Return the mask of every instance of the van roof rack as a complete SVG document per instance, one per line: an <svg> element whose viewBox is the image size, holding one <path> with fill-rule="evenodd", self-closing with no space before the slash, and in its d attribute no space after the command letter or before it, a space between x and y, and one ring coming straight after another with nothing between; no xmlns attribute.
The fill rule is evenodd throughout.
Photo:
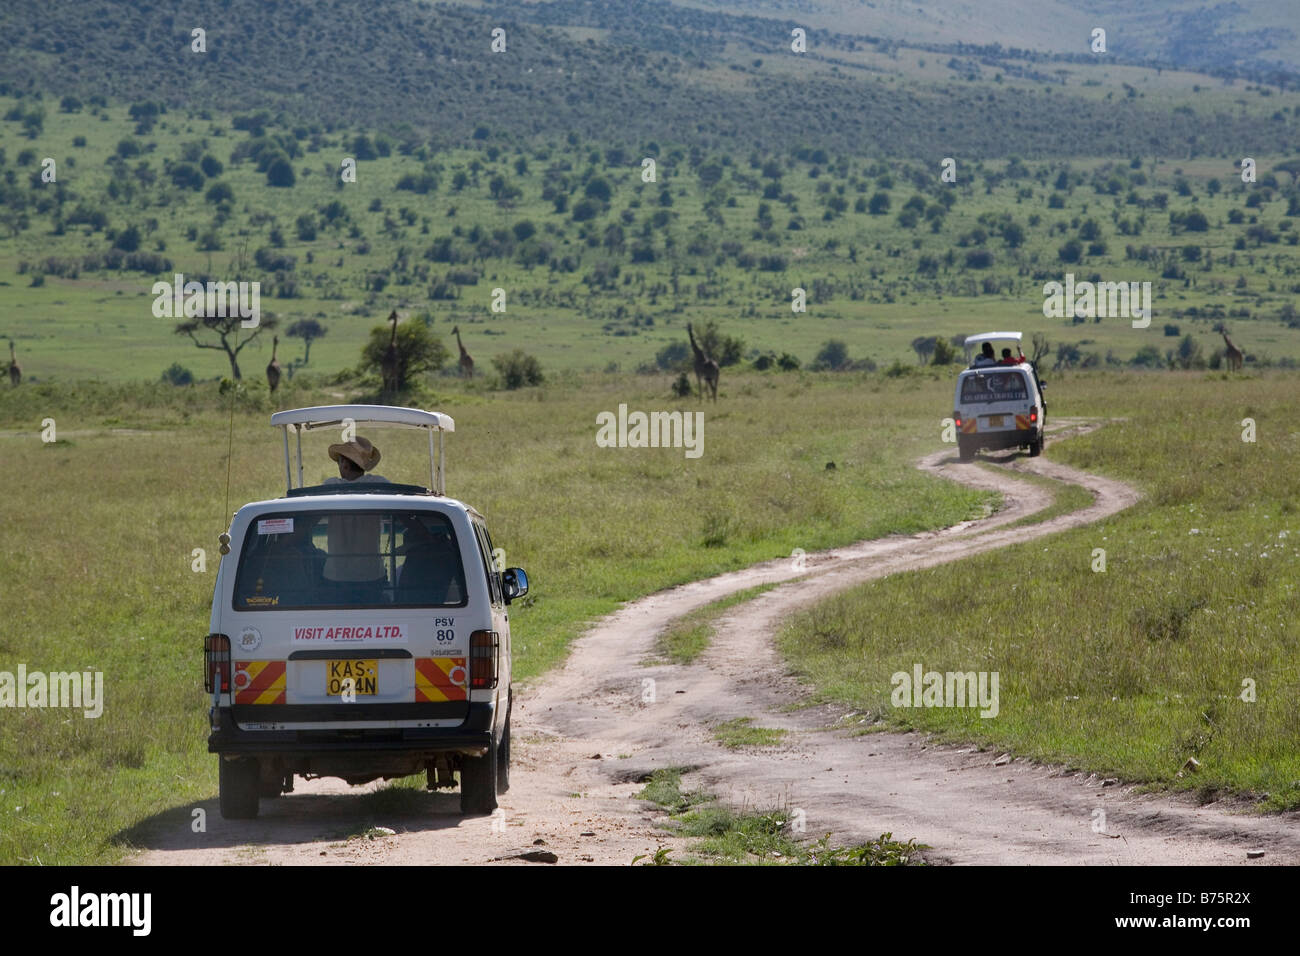
<svg viewBox="0 0 1300 956"><path fill-rule="evenodd" d="M294 489L290 463L289 434L291 430L297 435L297 455L298 489L303 488L302 432L341 426L346 423L396 427L421 428L427 430L429 443L432 494L445 495L445 453L442 435L455 430L454 419L442 413L413 408L377 405L329 405L279 411L271 415L271 426L283 428L287 488L291 494ZM351 493L356 489L341 487L338 493ZM437 448L435 453L434 432L437 432Z"/></svg>

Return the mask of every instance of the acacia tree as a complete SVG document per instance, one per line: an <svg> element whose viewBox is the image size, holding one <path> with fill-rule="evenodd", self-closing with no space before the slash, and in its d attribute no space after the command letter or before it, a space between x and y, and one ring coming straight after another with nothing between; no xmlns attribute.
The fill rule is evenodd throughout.
<svg viewBox="0 0 1300 956"><path fill-rule="evenodd" d="M299 320L290 325L286 333L287 337L295 337L303 339L305 344L305 352L302 362L303 366L309 363L310 347L313 341L324 337L327 333L327 329L317 320L309 318Z"/></svg>
<svg viewBox="0 0 1300 956"><path fill-rule="evenodd" d="M427 371L436 371L442 368L449 356L449 352L440 339L432 334L424 322L418 320L398 323L394 341L392 325L386 324L372 328L370 338L363 349L361 359L361 369L383 373L383 360L391 339L396 347L398 359L395 379L398 393L406 390L415 377Z"/></svg>
<svg viewBox="0 0 1300 956"><path fill-rule="evenodd" d="M273 318L262 318L256 328L246 338L239 334L245 331L241 326L243 320L236 310L235 315L195 317L176 324L174 332L178 334L188 335L196 347L224 351L230 363L232 378L238 381L242 378L238 360L239 353L267 329L276 329L278 322ZM204 334L216 336L216 342L205 341L199 337Z"/></svg>

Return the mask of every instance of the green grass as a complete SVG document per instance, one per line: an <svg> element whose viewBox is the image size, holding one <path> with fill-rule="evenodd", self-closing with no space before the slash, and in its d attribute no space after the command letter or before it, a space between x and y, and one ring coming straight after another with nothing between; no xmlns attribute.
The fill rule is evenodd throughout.
<svg viewBox="0 0 1300 956"><path fill-rule="evenodd" d="M53 710L6 710L0 733L0 861L56 863L111 862L124 850L113 838L154 815L211 798L216 792L216 762L206 751L206 707L200 679L202 638L207 632L219 534L238 505L283 493L283 467L265 390L237 395L229 502L226 498L228 413L214 385L189 389L88 383L0 389L0 446L5 451L6 511L0 530L0 616L9 624L0 639L0 671L103 669L106 697L104 715L94 721ZM533 592L511 612L516 680L530 681L563 658L571 638L623 602L663 588L777 558L895 532L908 533L958 522L980 512L990 496L934 480L913 470L911 461L934 446L948 383L940 379L752 374L735 382L733 398L705 409L704 456L688 460L680 449L597 449L596 413L627 401L633 409L694 408L694 403L669 403L658 388L638 376L601 376L512 393L449 390L424 402L454 415L458 431L448 438L448 490L482 510L508 563L529 570ZM427 453L416 437L388 429L377 437L389 479L421 481ZM281 399L286 406L343 401L352 391L338 385L311 390L299 379ZM308 483L330 474L324 436L306 444ZM43 445L38 434L46 416L71 444ZM191 571L194 548L206 549L206 572Z"/></svg>
<svg viewBox="0 0 1300 956"><path fill-rule="evenodd" d="M1191 335L1206 359L1223 346L1211 324L1226 317L1245 352L1263 362L1300 359L1300 324L1282 315L1293 298L1296 250L1291 176L1268 171L1286 157L1260 155L1260 184L1234 183L1231 165L1214 159L1128 161L1089 158L1010 164L1000 160L963 163L957 184L939 185L932 167L832 155L823 162L780 155L702 155L694 165L681 150L662 155L659 181L645 184L628 164L611 164L584 144L545 153L450 149L362 161L358 182L340 189L325 157L346 151L354 131L323 135L294 161L312 172L291 189L270 188L252 162L231 163L230 154L250 136L232 128L230 114L172 111L148 135L136 136L125 104L65 114L47 104L43 133L30 144L14 134L5 149L16 176L0 242L0 342L12 337L29 382L153 380L176 361L202 379L230 374L222 352L198 349L152 313L154 275L129 271L61 271L56 265L111 250L117 232L136 225L145 234L140 249L165 255L185 275L244 276L264 282L263 315L281 322L280 361L286 367L303 356L303 343L282 335L292 321L315 317L329 330L312 348L310 370L330 375L355 365L367 335L392 309L427 318L447 346L457 323L479 370L492 374L491 358L523 345L549 374L652 366L660 348L685 342L685 323L713 321L745 343L744 356L788 351L808 364L828 338L844 340L853 359L913 364L915 337L956 335L1009 325L1078 346L1091 361L1126 361L1148 345L1162 354L1180 341L1162 334L1166 322ZM1111 280L1152 280L1156 301L1152 326L1139 332L1122 320L1076 323L1042 316L1043 282L1068 273ZM181 161L187 149L218 158L235 201L219 206L170 183L163 166ZM83 203L109 217L105 229L57 220L45 186L28 182L43 156L59 157L63 216ZM592 221L575 223L570 207L582 198L589 171L609 184L612 196ZM1092 221L1105 248L1066 265L1057 251ZM245 377L260 381L272 345L264 332L239 356ZM401 176L437 167L440 187L425 196L395 189ZM261 249L294 257L295 266L282 277L247 262ZM1208 230L1192 233L1172 225L1169 213L1204 211ZM909 227L897 218L906 203L919 200L926 211L952 208ZM109 161L121 140L136 141L144 151L120 167ZM878 191L893 197L886 216L855 210ZM509 202L493 197L490 184L498 174L522 191ZM552 249L547 265L527 265L519 256L543 241ZM1013 247L1000 233L1008 218L1024 229L1024 243ZM967 267L965 254L980 248L994 254L989 268ZM428 258L438 240L452 240L456 262ZM700 181L705 160L717 161L723 177L714 187ZM299 216L317 220L316 238L298 238ZM795 287L808 290L807 312L790 311ZM0 113L36 104L0 95ZM220 249L203 249L203 236L214 227L224 243ZM496 288L507 292L505 313L489 310ZM431 300L431 288L444 282L457 298ZM141 162L158 178L146 187L133 172ZM512 229L527 221L536 235L520 244ZM564 214L542 195L573 195ZM723 395L732 395L734 366L722 374ZM779 181L762 174L769 159L783 171ZM634 260L633 249L652 248L654 261ZM327 222L325 211L335 202L346 212ZM18 134L19 123L0 120L0 131ZM764 198L764 189L776 182L781 199Z"/></svg>
<svg viewBox="0 0 1300 956"><path fill-rule="evenodd" d="M794 838L796 820L785 807L767 811L737 810L714 804L713 798L702 791L682 792L680 779L687 768L667 768L655 771L636 798L653 802L666 809L673 818L671 829L675 835L694 839L688 856L680 860L681 864L745 865L925 865L920 851L930 848L912 841L894 841L890 832L861 845L832 847L829 834L815 841ZM671 851L661 847L646 865L663 865L680 861L670 859Z"/></svg>
<svg viewBox="0 0 1300 956"><path fill-rule="evenodd" d="M740 591L720 599L673 620L657 641L657 651L676 664L692 664L709 645L715 632L715 624L725 611L737 605L748 601L773 588L776 584L766 584Z"/></svg>
<svg viewBox="0 0 1300 956"><path fill-rule="evenodd" d="M730 749L778 746L783 742L787 734L784 729L753 726L753 718L743 717L721 723L714 728L714 738Z"/></svg>
<svg viewBox="0 0 1300 956"><path fill-rule="evenodd" d="M1300 573L1300 477L1294 467L1300 440L1293 423L1295 383L1291 376L1226 376L1181 374L1161 379L1139 376L1071 376L1062 413L1123 416L1125 420L1052 446L1053 459L1128 480L1146 492L1140 504L1101 523L930 570L898 575L847 591L791 619L778 641L790 665L818 688L821 696L883 718L890 727L914 728L1114 776L1212 795L1231 792L1255 797L1268 809L1300 807L1300 757L1291 743L1300 733L1297 598L1296 581ZM1000 713L987 720L971 709L893 708L891 675L918 663L928 671L997 671L1000 676ZM1258 422L1258 442L1241 441L1243 418ZM1092 571L1097 548L1106 549L1106 572ZM1192 755L1201 763L1199 773L1177 776ZM1256 700L1243 701L1245 682L1254 682Z"/></svg>
<svg viewBox="0 0 1300 956"><path fill-rule="evenodd" d="M1045 476L1024 472L1016 472L1016 478L1049 490L1052 494L1052 501L1047 507L1033 514L1025 516L1005 526L1011 528L1027 526L1040 523L1055 517L1077 511L1093 503L1093 496L1085 488ZM980 463L980 467L992 472L1006 474L1003 469L988 463Z"/></svg>

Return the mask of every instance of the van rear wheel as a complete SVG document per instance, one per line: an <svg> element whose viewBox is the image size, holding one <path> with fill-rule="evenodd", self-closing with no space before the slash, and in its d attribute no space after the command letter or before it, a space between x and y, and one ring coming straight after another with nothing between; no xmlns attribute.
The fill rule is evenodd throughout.
<svg viewBox="0 0 1300 956"><path fill-rule="evenodd" d="M487 752L480 757L463 757L460 773L461 781L460 807L463 814L479 814L490 813L497 808L498 753L499 749L496 739L492 738Z"/></svg>
<svg viewBox="0 0 1300 956"><path fill-rule="evenodd" d="M221 816L226 819L252 819L258 816L261 784L259 763L254 758L240 758L233 760L219 758L219 804Z"/></svg>
<svg viewBox="0 0 1300 956"><path fill-rule="evenodd" d="M1036 457L1042 454L1044 440L1041 434L1035 441L1030 444L1029 449L1029 453L1030 457Z"/></svg>

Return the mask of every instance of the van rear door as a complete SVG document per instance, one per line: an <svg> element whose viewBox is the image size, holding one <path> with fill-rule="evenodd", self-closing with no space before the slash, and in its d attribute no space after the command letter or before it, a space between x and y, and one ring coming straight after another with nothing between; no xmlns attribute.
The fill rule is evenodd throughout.
<svg viewBox="0 0 1300 956"><path fill-rule="evenodd" d="M438 511L380 507L266 511L251 519L246 530L231 593L233 695L236 723L330 726L332 721L379 727L460 723L468 713L468 621L457 628L457 619L467 616L468 596L460 543L451 518Z"/></svg>
<svg viewBox="0 0 1300 956"><path fill-rule="evenodd" d="M1022 430L1031 428L1030 415L1033 405L1032 393L1023 371L1015 367L991 368L965 375L962 380L959 404L963 412L963 419L974 423L974 431L981 433Z"/></svg>

